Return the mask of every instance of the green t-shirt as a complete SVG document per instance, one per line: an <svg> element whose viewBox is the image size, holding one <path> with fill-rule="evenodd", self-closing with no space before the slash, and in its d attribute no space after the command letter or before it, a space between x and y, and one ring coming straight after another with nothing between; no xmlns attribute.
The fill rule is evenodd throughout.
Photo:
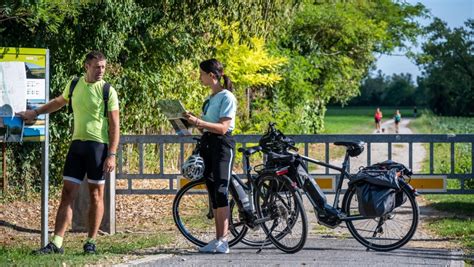
<svg viewBox="0 0 474 267"><path fill-rule="evenodd" d="M401 120L401 115L397 114L394 116L395 123L396 122L400 122Z"/></svg>
<svg viewBox="0 0 474 267"><path fill-rule="evenodd" d="M109 144L108 123L108 118L104 116L103 86L106 82L102 80L94 83L89 83L85 82L84 77L81 77L75 87L73 92L72 101L72 106L74 115L74 131L72 140L86 140ZM119 109L118 99L117 94L114 88L110 86L108 106L108 111L113 111ZM71 82L71 80L66 86L62 94L63 97L68 101L69 90Z"/></svg>

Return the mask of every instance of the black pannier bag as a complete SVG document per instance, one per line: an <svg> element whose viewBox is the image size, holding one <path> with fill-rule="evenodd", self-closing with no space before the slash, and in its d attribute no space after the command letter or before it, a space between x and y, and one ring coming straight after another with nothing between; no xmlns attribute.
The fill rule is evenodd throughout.
<svg viewBox="0 0 474 267"><path fill-rule="evenodd" d="M406 194L401 190L400 190L396 193L395 200L395 208L402 206L407 200L408 198Z"/></svg>
<svg viewBox="0 0 474 267"><path fill-rule="evenodd" d="M369 217L379 217L391 212L392 210L406 202L407 198L406 196L400 188L398 181L397 172L405 169L409 170L403 165L392 161L386 161L384 162L375 164L360 170L351 180L348 185L355 185L358 201L359 211L361 215Z"/></svg>
<svg viewBox="0 0 474 267"><path fill-rule="evenodd" d="M369 217L379 217L384 215L390 212L395 208L396 196L394 189L378 186L368 183L362 183L356 186L356 189L358 200L359 211L361 215Z"/></svg>

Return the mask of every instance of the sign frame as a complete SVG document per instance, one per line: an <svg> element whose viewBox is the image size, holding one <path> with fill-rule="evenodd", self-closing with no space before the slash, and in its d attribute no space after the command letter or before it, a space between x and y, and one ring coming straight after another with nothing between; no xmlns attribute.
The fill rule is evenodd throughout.
<svg viewBox="0 0 474 267"><path fill-rule="evenodd" d="M44 77L44 99L42 92L37 92L43 101L40 101L35 104L44 104L49 102L50 67L49 60L50 55L49 50L44 48L31 48L9 47L0 47L0 62L17 61L24 62L26 67L27 62L38 65L41 68L44 62L44 74L42 70L32 75L38 75L40 81ZM33 140L42 142L42 154L41 159L42 163L41 172L42 181L41 186L41 245L44 246L48 243L48 213L49 205L48 207L49 184L49 113L41 116L39 119L44 121L44 139L40 136L39 140ZM39 60L45 60L43 62ZM24 134L23 130L22 137Z"/></svg>

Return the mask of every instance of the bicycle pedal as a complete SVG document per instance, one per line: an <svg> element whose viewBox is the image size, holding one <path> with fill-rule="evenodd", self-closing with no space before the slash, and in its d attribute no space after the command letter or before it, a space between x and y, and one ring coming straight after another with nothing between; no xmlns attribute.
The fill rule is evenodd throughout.
<svg viewBox="0 0 474 267"><path fill-rule="evenodd" d="M249 230L254 232L259 230L261 229L260 225L252 225L254 226L247 225L249 228Z"/></svg>
<svg viewBox="0 0 474 267"><path fill-rule="evenodd" d="M325 226L329 228L334 229L338 227L340 223L341 222L336 222L335 224L331 223L327 223L321 220L318 220L318 224Z"/></svg>

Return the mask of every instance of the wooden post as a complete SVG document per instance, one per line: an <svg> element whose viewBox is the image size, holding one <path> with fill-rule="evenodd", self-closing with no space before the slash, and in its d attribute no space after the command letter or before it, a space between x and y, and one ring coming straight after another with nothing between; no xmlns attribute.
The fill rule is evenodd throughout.
<svg viewBox="0 0 474 267"><path fill-rule="evenodd" d="M101 231L106 232L110 234L115 234L116 230L115 217L115 171L109 174L106 174L106 180L104 192L104 214L100 228ZM87 232L88 230L88 214L90 201L87 176L82 183L80 188L79 193L74 202L73 207L72 231Z"/></svg>
<svg viewBox="0 0 474 267"><path fill-rule="evenodd" d="M8 188L8 179L6 173L6 144L7 143L3 142L2 151L2 159L3 163L2 166L3 180L2 182L3 192L6 193Z"/></svg>

